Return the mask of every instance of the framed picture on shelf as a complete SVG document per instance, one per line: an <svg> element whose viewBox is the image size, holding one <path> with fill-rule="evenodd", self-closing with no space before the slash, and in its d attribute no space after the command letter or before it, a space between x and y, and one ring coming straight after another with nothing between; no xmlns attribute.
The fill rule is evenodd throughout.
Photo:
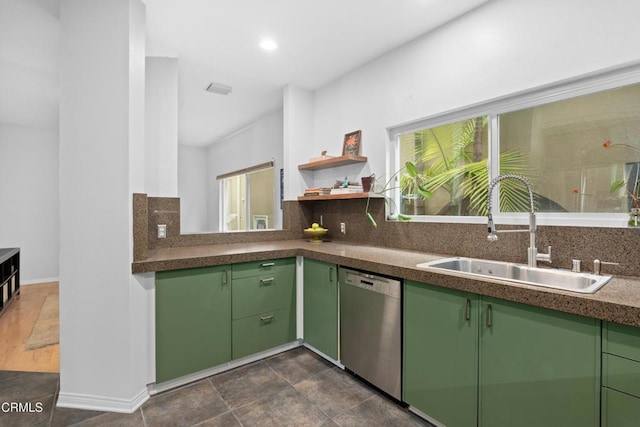
<svg viewBox="0 0 640 427"><path fill-rule="evenodd" d="M356 156L359 155L361 138L361 130L358 130L344 135L344 138L342 155L352 155Z"/></svg>

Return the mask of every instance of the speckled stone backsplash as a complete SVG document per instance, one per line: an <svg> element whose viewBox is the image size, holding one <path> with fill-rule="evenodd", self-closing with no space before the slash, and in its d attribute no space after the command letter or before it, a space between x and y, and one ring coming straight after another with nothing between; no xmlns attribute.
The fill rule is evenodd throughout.
<svg viewBox="0 0 640 427"><path fill-rule="evenodd" d="M497 242L488 242L486 224L425 223L417 222L389 222L384 219L384 199L371 199L369 210L378 224L377 229L371 225L365 215L366 200L362 199L301 202L311 205L313 221L319 222L322 217L323 226L330 229L329 239L339 241L449 255L473 257L527 263L528 233L515 233L501 234ZM539 252L547 252L547 246L552 245L552 267L571 269L573 259L581 260L583 271L592 272L594 259L619 263L619 265L602 265L602 274L640 276L640 228L565 227L555 226L538 226L537 243ZM346 234L339 233L341 221L346 224ZM502 225L500 229L517 228L521 227Z"/></svg>
<svg viewBox="0 0 640 427"><path fill-rule="evenodd" d="M488 242L486 224L425 223L417 222L389 222L384 219L385 211L383 198L371 199L369 210L375 218L379 226L374 229L365 216L366 199L311 201L285 201L283 207L284 230L223 233L199 233L180 235L180 202L178 198L147 197L142 194L134 196L134 253L137 261L145 258L147 250L167 248L270 241L304 239L302 229L308 227L314 222L318 222L330 230L327 239L341 242L426 252L445 255L474 257L526 263L529 238L527 233L500 234L498 242ZM552 245L552 267L571 269L573 259L581 260L583 271L592 272L594 258L620 265L602 265L602 274L608 274L640 277L640 228L565 227L555 226L538 226L537 245L540 252L546 252L547 246ZM168 224L168 239L157 239L157 224ZM341 221L346 224L346 234L339 233ZM498 226L503 229L520 227ZM145 245L143 235L147 237Z"/></svg>
<svg viewBox="0 0 640 427"><path fill-rule="evenodd" d="M180 234L180 199L168 197L150 197L142 193L134 193L133 197L134 245L134 260L145 260L148 250L181 247L199 246L266 241L289 240L303 238L302 229L308 226L312 221L313 214L311 206L293 201L284 201L283 206L283 230L216 233L198 233ZM157 224L167 224L167 239L157 239Z"/></svg>
<svg viewBox="0 0 640 427"><path fill-rule="evenodd" d="M134 260L142 260L147 257L148 245L148 199L146 194L140 193L133 193L133 240Z"/></svg>

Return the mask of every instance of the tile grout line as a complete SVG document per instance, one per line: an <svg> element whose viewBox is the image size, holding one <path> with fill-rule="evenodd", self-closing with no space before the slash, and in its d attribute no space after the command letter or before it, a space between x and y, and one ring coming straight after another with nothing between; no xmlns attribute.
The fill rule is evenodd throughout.
<svg viewBox="0 0 640 427"><path fill-rule="evenodd" d="M339 425L334 419L350 411L371 398L376 394L373 394L362 401L342 412L338 414L334 417L332 417L322 409L309 399L307 395L301 392L290 382L283 376L267 363L267 367L268 366L279 376L289 383L293 389L303 397L311 406L319 411L326 416L327 419L324 421L330 420ZM345 370L335 365L331 366L325 366L326 368L309 376L296 384L312 379L321 375L329 371L336 371L340 375L349 375Z"/></svg>
<svg viewBox="0 0 640 427"><path fill-rule="evenodd" d="M297 393L303 397L312 407L316 409L326 417L325 421L330 420L335 422L327 413L313 403L306 395L295 388L295 384L293 384L286 378L274 369L267 363L270 369L277 375L285 380L293 389ZM297 383L298 384L301 382L305 381L319 375L324 371L332 369L332 367L327 367L327 369L316 373L312 375Z"/></svg>
<svg viewBox="0 0 640 427"><path fill-rule="evenodd" d="M234 411L241 408L264 399L268 398L269 396L262 397L254 399L242 405L237 407L231 408L230 404L225 400L221 393L217 389L211 380L212 377L218 375L218 374L207 377L212 386L220 396L220 397L227 407L229 408L227 412L231 412L239 423L243 425L238 419L235 414ZM247 365L245 365L239 368L240 369L245 367L249 367L255 364L257 367L257 363L262 363L270 369L272 368L268 364L264 363L266 359L262 359ZM279 390L278 389L278 393L286 388L286 386ZM287 382L287 385L292 387L288 382L285 378L285 382Z"/></svg>

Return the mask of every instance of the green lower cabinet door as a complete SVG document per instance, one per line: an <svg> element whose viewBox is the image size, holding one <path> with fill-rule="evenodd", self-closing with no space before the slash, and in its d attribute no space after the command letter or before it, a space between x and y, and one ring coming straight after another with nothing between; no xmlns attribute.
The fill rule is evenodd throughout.
<svg viewBox="0 0 640 427"><path fill-rule="evenodd" d="M337 269L336 265L306 258L304 258L304 305L304 341L331 358L338 360L338 296Z"/></svg>
<svg viewBox="0 0 640 427"><path fill-rule="evenodd" d="M232 328L233 332L232 337L233 359L237 359L263 351L294 341L296 336L296 321L295 309L291 308L286 308L263 313L240 319L233 320Z"/></svg>
<svg viewBox="0 0 640 427"><path fill-rule="evenodd" d="M159 383L221 364L231 360L231 292L229 276L229 267L219 266L156 273L156 382Z"/></svg>
<svg viewBox="0 0 640 427"><path fill-rule="evenodd" d="M479 398L479 425L483 427L530 427L548 426L577 427L598 426L600 418L600 321L592 319L486 297L482 297L482 315L480 329Z"/></svg>
<svg viewBox="0 0 640 427"><path fill-rule="evenodd" d="M472 427L477 425L477 381L479 297L475 295L448 289L407 281L405 285L404 302L404 339L403 400L419 411L448 427Z"/></svg>
<svg viewBox="0 0 640 427"><path fill-rule="evenodd" d="M603 387L602 390L602 427L637 427L640 423L640 399L621 392Z"/></svg>

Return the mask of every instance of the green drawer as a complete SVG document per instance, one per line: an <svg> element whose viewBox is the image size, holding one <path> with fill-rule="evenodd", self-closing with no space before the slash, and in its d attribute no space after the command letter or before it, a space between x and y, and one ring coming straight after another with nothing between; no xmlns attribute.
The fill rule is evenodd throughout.
<svg viewBox="0 0 640 427"><path fill-rule="evenodd" d="M603 356L603 380L602 385L606 387L620 391L640 398L640 363L632 360L604 353Z"/></svg>
<svg viewBox="0 0 640 427"><path fill-rule="evenodd" d="M295 272L291 269L281 269L279 272L262 274L258 276L249 277L232 280L232 315L233 319L237 319L255 315L267 311L285 308L295 307L296 302L295 295Z"/></svg>
<svg viewBox="0 0 640 427"><path fill-rule="evenodd" d="M256 276L264 274L269 274L290 269L295 272L295 258L283 258L281 259L277 259L257 261L235 264L232 267L232 279Z"/></svg>
<svg viewBox="0 0 640 427"><path fill-rule="evenodd" d="M261 314L232 321L232 356L234 360L294 341L296 333L295 310L287 308L268 312L261 313Z"/></svg>
<svg viewBox="0 0 640 427"><path fill-rule="evenodd" d="M613 354L640 362L640 328L608 322L605 321L603 331L603 352Z"/></svg>
<svg viewBox="0 0 640 427"><path fill-rule="evenodd" d="M602 390L602 427L637 427L640 419L640 399L603 387Z"/></svg>

